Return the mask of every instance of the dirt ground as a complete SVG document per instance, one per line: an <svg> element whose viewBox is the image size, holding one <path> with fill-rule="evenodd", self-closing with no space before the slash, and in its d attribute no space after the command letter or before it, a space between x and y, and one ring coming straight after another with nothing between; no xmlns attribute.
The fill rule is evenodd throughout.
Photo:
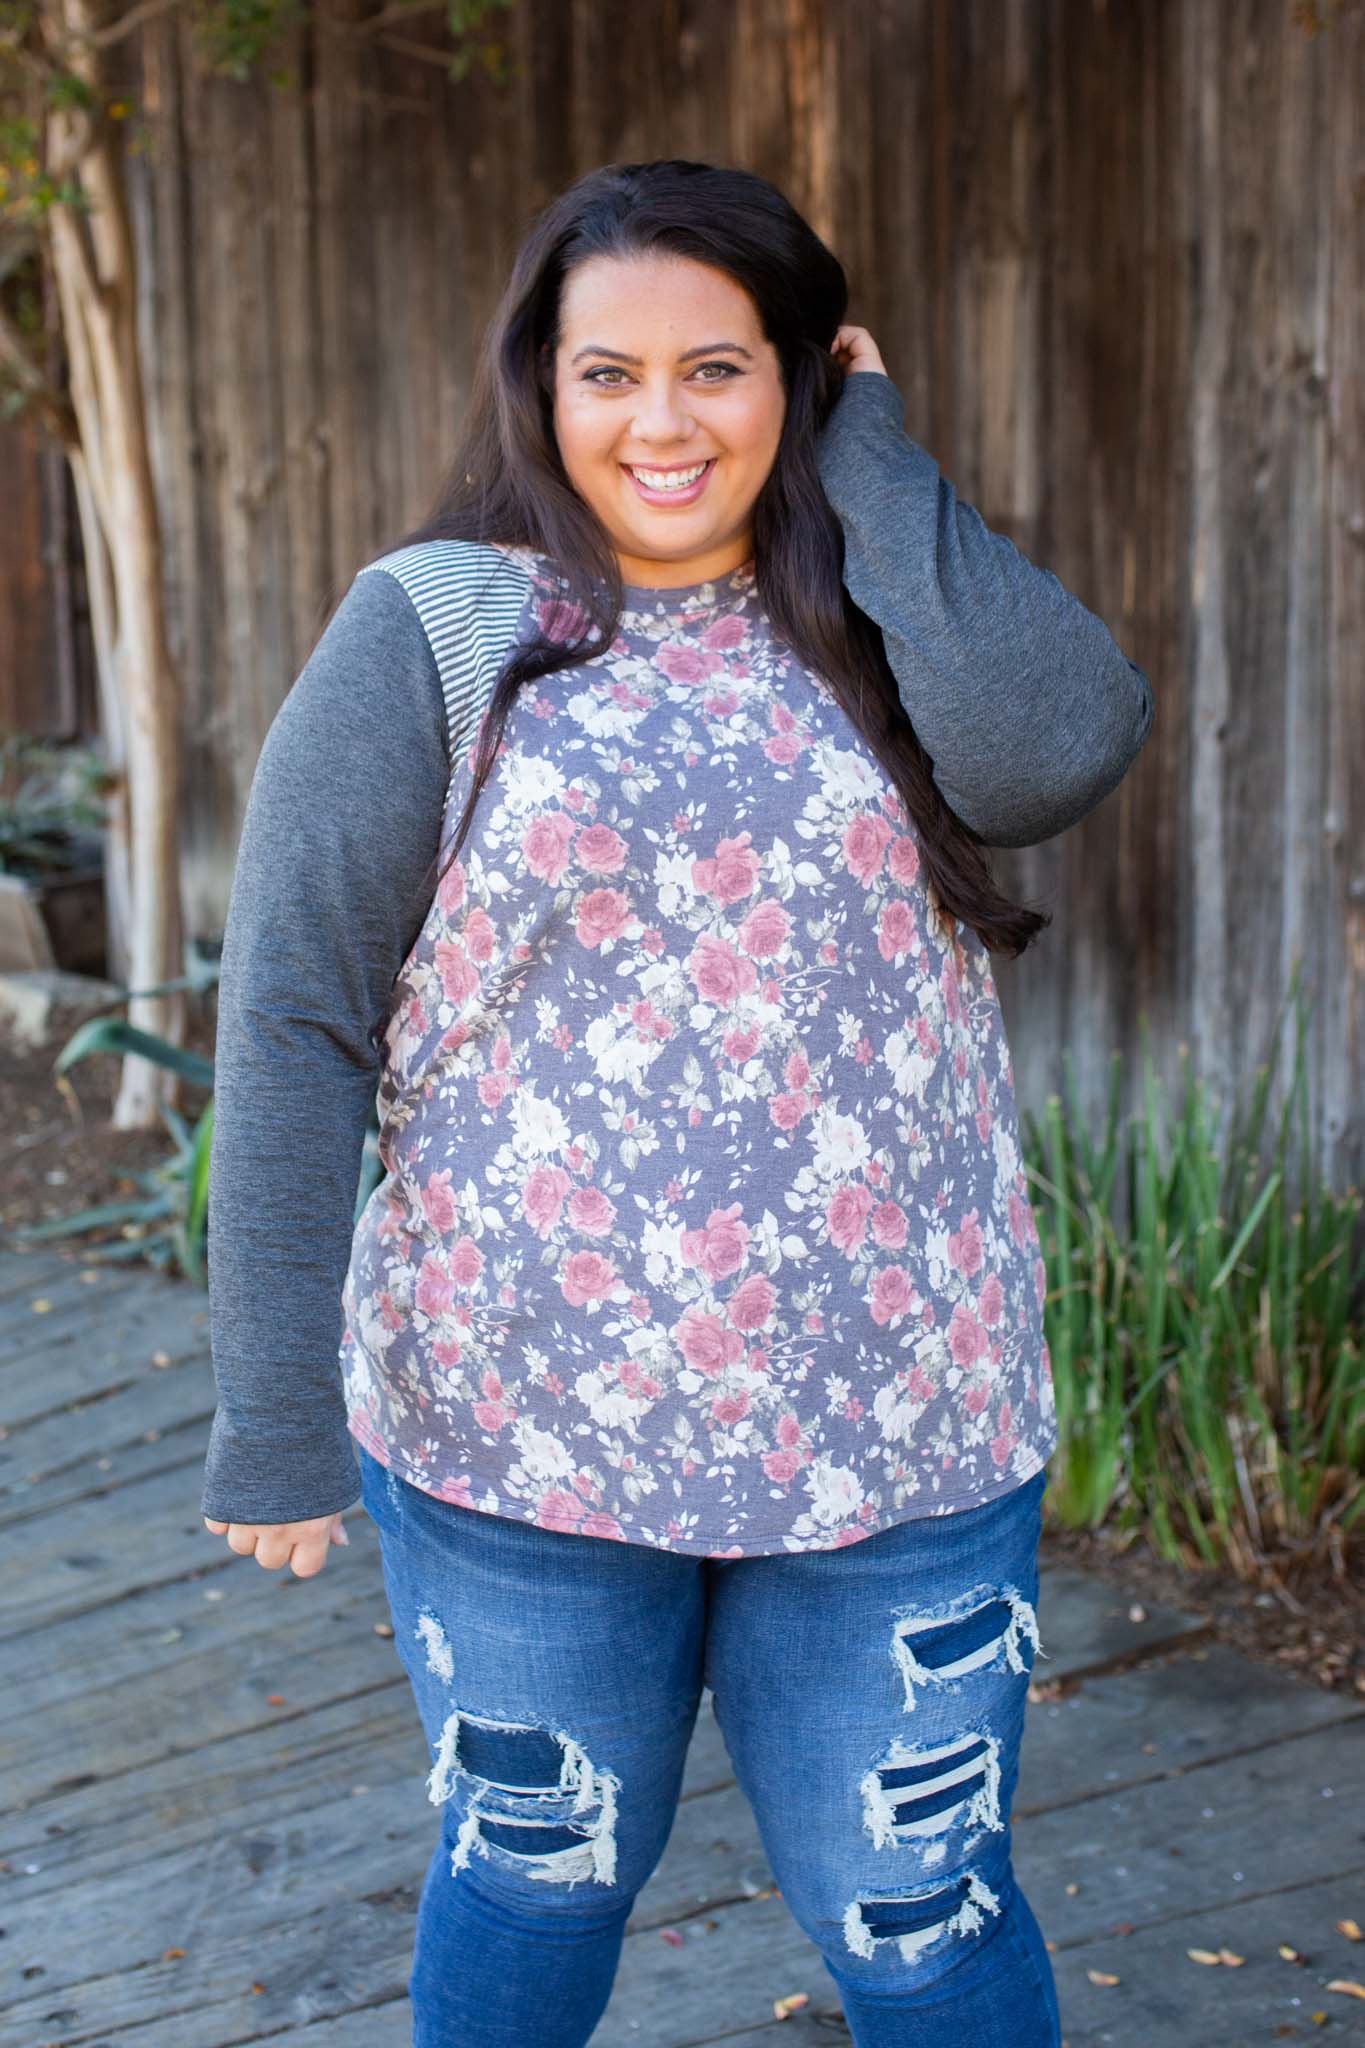
<svg viewBox="0 0 1365 2048"><path fill-rule="evenodd" d="M166 1159L175 1150L171 1131L131 1132L112 1129L110 1120L121 1064L114 1058L98 1054L76 1064L58 1081L51 1069L64 1037L45 1049L21 1048L0 1028L0 1233L144 1191L129 1177ZM213 1057L213 1012L203 999L194 999L187 1039L191 1049ZM191 1125L206 1098L202 1090L184 1086L181 1113ZM119 1234L108 1228L81 1241L92 1244Z"/></svg>
<svg viewBox="0 0 1365 2048"><path fill-rule="evenodd" d="M1217 1637L1259 1660L1299 1672L1345 1698L1365 1697L1365 1528L1351 1553L1350 1576L1339 1582L1325 1569L1314 1577L1295 1576L1275 1590L1248 1585L1228 1573L1185 1570L1159 1559L1141 1539L1121 1549L1111 1531L1076 1532L1046 1529L1042 1543L1045 1560L1076 1565L1105 1577L1129 1603L1173 1605L1207 1619ZM0 1035L0 1212L0 1238L19 1225L139 1192L130 1175L165 1158L173 1146L169 1132L122 1132L109 1124L118 1071L117 1060L97 1056L69 1070L69 1093L53 1081L52 1052L19 1051ZM188 1041L197 1051L213 1054L212 1013L205 1003L192 1018ZM190 1121L204 1099L201 1091L186 1089L184 1113ZM118 1233L106 1229L83 1241L91 1244Z"/></svg>

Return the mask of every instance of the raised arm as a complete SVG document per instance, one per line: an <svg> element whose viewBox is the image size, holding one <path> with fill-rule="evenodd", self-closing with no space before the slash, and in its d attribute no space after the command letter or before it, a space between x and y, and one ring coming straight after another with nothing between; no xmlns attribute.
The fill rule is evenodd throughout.
<svg viewBox="0 0 1365 2048"><path fill-rule="evenodd" d="M1107 627L1048 571L1031 564L1007 536L993 532L940 471L936 460L904 431L901 395L888 375L866 370L850 373L823 432L818 458L821 480L845 533L844 581L855 603L878 624L904 705L933 764L934 779L950 808L989 845L1015 847L1039 843L1077 823L1119 784L1154 723L1154 700L1149 678L1117 646Z"/></svg>
<svg viewBox="0 0 1365 2048"><path fill-rule="evenodd" d="M449 772L445 711L437 665L410 596L389 572L371 568L358 573L269 728L252 780L231 889L221 966L208 1224L210 1334L218 1400L207 1453L201 1511L210 1520L252 1523L296 1521L341 1511L360 1496L359 1476L347 1423L338 1358L363 1139L380 1072L382 1030L393 983L425 918Z"/></svg>

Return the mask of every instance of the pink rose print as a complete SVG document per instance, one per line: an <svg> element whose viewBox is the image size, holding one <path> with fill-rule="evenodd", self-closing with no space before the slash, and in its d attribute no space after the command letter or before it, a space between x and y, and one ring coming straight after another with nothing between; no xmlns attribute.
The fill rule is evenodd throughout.
<svg viewBox="0 0 1365 2048"><path fill-rule="evenodd" d="M556 885L562 880L569 863L569 849L577 827L572 816L564 812L544 813L532 821L523 836L521 850L523 860L529 872L539 880Z"/></svg>
<svg viewBox="0 0 1365 2048"><path fill-rule="evenodd" d="M878 949L883 959L893 961L912 950L916 935L914 919L908 903L901 899L891 899L882 906L878 921Z"/></svg>
<svg viewBox="0 0 1365 2048"><path fill-rule="evenodd" d="M686 1264L699 1266L706 1278L714 1284L739 1269L746 1259L750 1231L741 1220L742 1205L737 1202L724 1209L712 1209L703 1228L683 1231L680 1240L681 1257Z"/></svg>
<svg viewBox="0 0 1365 2048"><path fill-rule="evenodd" d="M952 961L945 958L940 977L940 985L949 1022L955 1026L961 1023L963 1019L959 979Z"/></svg>
<svg viewBox="0 0 1365 2048"><path fill-rule="evenodd" d="M678 643L664 643L659 646L655 657L658 667L670 681L688 685L703 684L708 680L714 664L703 652L689 645Z"/></svg>
<svg viewBox="0 0 1365 2048"><path fill-rule="evenodd" d="M471 959L484 964L492 957L496 948L496 930L489 916L482 908L476 907L470 911L463 928L463 936L466 949Z"/></svg>
<svg viewBox="0 0 1365 2048"><path fill-rule="evenodd" d="M726 651L739 645L745 639L748 629L745 621L740 614L732 612L712 622L700 635L701 645L708 650L716 652Z"/></svg>
<svg viewBox="0 0 1365 2048"><path fill-rule="evenodd" d="M568 1205L568 1221L572 1228L589 1235L603 1235L610 1231L617 1215L616 1206L597 1188L578 1188L571 1196Z"/></svg>
<svg viewBox="0 0 1365 2048"><path fill-rule="evenodd" d="M437 892L437 900L442 913L447 918L452 918L465 899L466 877L462 863L457 858L442 875Z"/></svg>
<svg viewBox="0 0 1365 2048"><path fill-rule="evenodd" d="M768 759L775 765L789 768L798 758L806 744L803 738L794 731L770 736L764 743L763 750Z"/></svg>
<svg viewBox="0 0 1365 2048"><path fill-rule="evenodd" d="M705 1000L725 1008L740 996L751 993L756 984L757 976L753 963L726 941L704 935L694 948L686 964L699 994Z"/></svg>
<svg viewBox="0 0 1365 2048"><path fill-rule="evenodd" d="M590 1301L600 1301L609 1296L616 1285L618 1276L610 1261L596 1252L583 1250L570 1255L559 1277L564 1300L572 1306L581 1306Z"/></svg>
<svg viewBox="0 0 1365 2048"><path fill-rule="evenodd" d="M788 1092L770 1098L768 1107L770 1119L778 1129L785 1131L795 1129L810 1106L809 1098L803 1093Z"/></svg>
<svg viewBox="0 0 1365 2048"><path fill-rule="evenodd" d="M590 892L578 901L575 934L582 946L593 948L620 937L632 918L628 899L619 891L602 888Z"/></svg>
<svg viewBox="0 0 1365 2048"><path fill-rule="evenodd" d="M722 1039L722 1048L726 1056L737 1065L742 1065L754 1056L762 1041L762 1034L756 1025L742 1028L735 1027L726 1032Z"/></svg>
<svg viewBox="0 0 1365 2048"><path fill-rule="evenodd" d="M484 1259L475 1242L469 1236L462 1236L451 1249L448 1258L450 1274L455 1285L465 1291L471 1290L476 1284L483 1270Z"/></svg>
<svg viewBox="0 0 1365 2048"><path fill-rule="evenodd" d="M728 1366L742 1357L745 1348L743 1338L735 1331L726 1327L719 1317L690 1309L672 1331L687 1366L710 1377L716 1377Z"/></svg>
<svg viewBox="0 0 1365 2048"><path fill-rule="evenodd" d="M497 1374L490 1372L483 1375L481 1384L483 1400L474 1404L474 1416L480 1427L496 1435L513 1417L515 1411L505 1402L502 1384Z"/></svg>
<svg viewBox="0 0 1365 2048"><path fill-rule="evenodd" d="M989 1342L985 1329L971 1309L962 1302L954 1308L947 1332L947 1340L950 1352L956 1364L964 1368L971 1368L976 1361L988 1352Z"/></svg>
<svg viewBox="0 0 1365 2048"><path fill-rule="evenodd" d="M742 1419L749 1412L750 1400L747 1390L734 1394L717 1395L712 1401L712 1413L715 1420L723 1425L730 1426Z"/></svg>
<svg viewBox="0 0 1365 2048"><path fill-rule="evenodd" d="M885 818L865 811L854 817L845 829L842 838L842 852L847 868L864 887L868 887L880 872L886 847L893 835Z"/></svg>
<svg viewBox="0 0 1365 2048"><path fill-rule="evenodd" d="M826 1219L831 1242L851 1258L861 1245L865 1232L867 1217L874 1204L874 1198L869 1189L862 1185L849 1183L838 1188L827 1206Z"/></svg>
<svg viewBox="0 0 1365 2048"><path fill-rule="evenodd" d="M778 1451L765 1454L762 1459L762 1467L766 1477L777 1484L788 1485L801 1468L800 1454L795 1451Z"/></svg>
<svg viewBox="0 0 1365 2048"><path fill-rule="evenodd" d="M725 908L751 894L761 875L761 860L750 844L751 833L746 831L737 837L719 840L715 855L695 860L691 866L695 887L720 906Z"/></svg>
<svg viewBox="0 0 1365 2048"><path fill-rule="evenodd" d="M451 1188L452 1170L447 1168L429 1176L421 1192L422 1207L427 1219L435 1229L443 1233L449 1231L454 1225L457 1213L456 1203Z"/></svg>
<svg viewBox="0 0 1365 2048"><path fill-rule="evenodd" d="M591 622L581 608L570 600L553 597L539 604L538 611L540 630L546 637L564 643L580 640L588 631Z"/></svg>
<svg viewBox="0 0 1365 2048"><path fill-rule="evenodd" d="M978 1312L985 1325L993 1326L1000 1320L1005 1308L1004 1290L998 1273L992 1271L983 1282L978 1299Z"/></svg>
<svg viewBox="0 0 1365 2048"><path fill-rule="evenodd" d="M909 1234L905 1210L895 1200L884 1200L876 1205L871 1214L871 1229L874 1240L881 1248L891 1250L900 1248L906 1244Z"/></svg>
<svg viewBox="0 0 1365 2048"><path fill-rule="evenodd" d="M573 1493L561 1488L550 1488L542 1495L537 1507L537 1523L540 1527L561 1532L573 1532L585 1514L583 1504Z"/></svg>
<svg viewBox="0 0 1365 2048"><path fill-rule="evenodd" d="M415 1293L415 1306L425 1315L438 1318L448 1312L454 1301L454 1286L449 1273L439 1259L429 1254L424 1259L420 1268Z"/></svg>
<svg viewBox="0 0 1365 2048"><path fill-rule="evenodd" d="M728 1300L727 1312L730 1323L735 1329L750 1332L761 1329L770 1320L777 1302L777 1291L765 1275L755 1274L744 1280Z"/></svg>
<svg viewBox="0 0 1365 2048"><path fill-rule="evenodd" d="M898 834L892 841L887 857L887 868L892 879L903 887L911 888L920 873L920 857L918 847L912 838Z"/></svg>
<svg viewBox="0 0 1365 2048"><path fill-rule="evenodd" d="M979 1219L979 1211L974 1208L962 1218L957 1231L950 1233L948 1241L948 1257L955 1270L965 1277L969 1277L980 1269L984 1261L984 1238Z"/></svg>
<svg viewBox="0 0 1365 2048"><path fill-rule="evenodd" d="M766 900L751 908L736 930L736 939L742 951L757 959L770 959L776 957L786 944L792 929L792 919L781 904L772 900Z"/></svg>
<svg viewBox="0 0 1365 2048"><path fill-rule="evenodd" d="M881 1327L889 1324L912 1307L915 1297L913 1285L904 1268L896 1266L880 1269L874 1279L869 1306L872 1320Z"/></svg>
<svg viewBox="0 0 1365 2048"><path fill-rule="evenodd" d="M462 945L441 940L434 947L434 963L446 997L458 1007L463 1006L478 988L480 978L477 970Z"/></svg>
<svg viewBox="0 0 1365 2048"><path fill-rule="evenodd" d="M585 828L579 832L575 845L575 854L580 865L592 873L614 873L626 863L627 844L611 827L599 822Z"/></svg>
<svg viewBox="0 0 1365 2048"><path fill-rule="evenodd" d="M986 1384L974 1381L963 1397L963 1405L967 1413L974 1417L984 1411L989 1401L989 1390Z"/></svg>

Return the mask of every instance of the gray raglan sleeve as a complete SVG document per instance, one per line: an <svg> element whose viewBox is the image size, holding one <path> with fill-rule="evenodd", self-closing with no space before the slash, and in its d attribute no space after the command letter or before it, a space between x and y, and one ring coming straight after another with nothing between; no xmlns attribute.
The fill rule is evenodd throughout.
<svg viewBox="0 0 1365 2048"><path fill-rule="evenodd" d="M1118 648L1107 627L1048 571L1031 564L1007 536L992 531L941 472L935 458L905 433L900 391L883 373L849 373L822 435L818 458L821 481L845 534L844 581L856 605L878 624L905 708L933 765L934 780L950 808L989 845L1013 848L1043 842L1078 822L1118 785L1146 740L1154 719L1154 696L1148 676Z"/></svg>
<svg viewBox="0 0 1365 2048"><path fill-rule="evenodd" d="M201 1510L208 1519L254 1523L298 1521L343 1510L360 1496L359 1474L347 1423L339 1366L342 1308L366 1124L376 1094L391 988L428 912L449 769L441 679L425 632L406 590L390 573L371 567L356 576L273 720L254 770L231 887L220 969L207 1237L210 1336L217 1401L206 1458Z"/></svg>

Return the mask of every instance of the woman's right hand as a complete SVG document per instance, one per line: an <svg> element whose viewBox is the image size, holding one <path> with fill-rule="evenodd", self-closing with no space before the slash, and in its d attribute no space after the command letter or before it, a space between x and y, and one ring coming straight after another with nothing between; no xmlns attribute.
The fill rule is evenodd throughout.
<svg viewBox="0 0 1365 2048"><path fill-rule="evenodd" d="M287 1563L296 1577L307 1578L318 1574L327 1562L330 1545L348 1545L350 1540L338 1514L280 1524L251 1524L203 1519L208 1532L226 1536L230 1548L239 1555L255 1556L257 1563L267 1570L277 1570Z"/></svg>

